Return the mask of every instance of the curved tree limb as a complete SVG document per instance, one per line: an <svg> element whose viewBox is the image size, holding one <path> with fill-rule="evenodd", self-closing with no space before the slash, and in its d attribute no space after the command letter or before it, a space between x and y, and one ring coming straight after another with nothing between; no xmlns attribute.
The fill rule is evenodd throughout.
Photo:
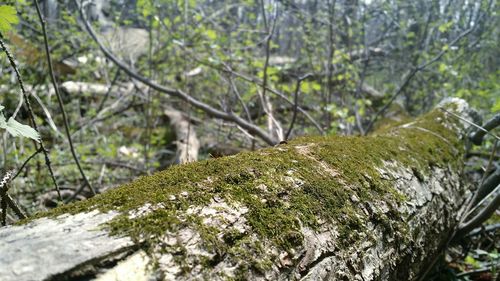
<svg viewBox="0 0 500 281"><path fill-rule="evenodd" d="M227 64L223 62L221 63L222 67L197 58L194 54L190 53L191 56L194 60L203 65L216 70L229 73L247 82L252 83L256 85L262 85L263 83L261 79L242 73L235 71L232 67ZM305 110L299 106L298 111L304 115L311 123L317 130L321 134L326 133L316 120ZM290 105L294 107L294 102L288 98L285 94L273 88L266 84L266 90L271 93L283 100Z"/></svg>
<svg viewBox="0 0 500 281"><path fill-rule="evenodd" d="M77 0L73 0L79 8L80 15L88 32L94 41L97 43L103 54L128 75L153 89L165 94L182 99L193 106L201 110L209 115L226 121L233 122L249 132L250 134L255 135L264 141L269 145L275 145L278 141L262 129L254 124L252 124L230 112L225 112L217 109L193 97L187 93L179 89L172 88L158 84L139 74L134 71L107 49L98 37L93 29L85 17L81 7Z"/></svg>

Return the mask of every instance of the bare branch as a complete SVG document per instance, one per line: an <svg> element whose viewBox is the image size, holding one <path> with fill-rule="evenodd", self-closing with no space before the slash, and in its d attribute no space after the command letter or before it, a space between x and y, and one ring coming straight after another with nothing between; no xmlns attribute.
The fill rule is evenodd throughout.
<svg viewBox="0 0 500 281"><path fill-rule="evenodd" d="M0 32L0 45L6 54L9 61L16 75L22 94L27 106L28 110L29 117L33 127L37 131L39 131L37 126L31 104L28 98L28 95L24 85L24 83L16 63L13 57L5 45L3 41L3 37ZM60 193L59 187L55 178L51 164L50 158L47 150L44 145L42 137L39 142L39 143L45 158L45 163L48 169L51 178L54 185L60 201L62 199Z"/></svg>
<svg viewBox="0 0 500 281"><path fill-rule="evenodd" d="M60 93L56 80L53 67L52 62L45 24L45 20L43 17L37 0L34 0L35 5L38 16L42 29L43 34L45 51L48 64L49 73L56 95L59 107L61 111L62 117L64 122L64 126L66 135L70 148L71 153L79 171L84 181L89 188L92 194L95 195L96 193L82 168L74 147L69 128L69 124Z"/></svg>
<svg viewBox="0 0 500 281"><path fill-rule="evenodd" d="M408 85L412 78L419 72L423 70L428 66L434 63L440 59L450 48L444 48L433 58L412 69L404 76L403 81L398 88L394 94L384 106L382 109L377 112L370 122L366 129L365 133L368 133L372 128L374 124L377 120L390 106L395 100L403 91ZM474 27L471 27L460 34L448 45L451 46L457 43L461 39L473 31Z"/></svg>
<svg viewBox="0 0 500 281"><path fill-rule="evenodd" d="M137 73L124 63L108 50L96 35L96 33L86 19L78 1L74 0L74 2L79 8L80 15L88 32L92 38L98 45L105 56L109 59L117 66L131 77L160 92L183 100L213 117L228 121L235 123L252 134L256 135L268 144L273 145L277 143L275 139L261 128L255 125L250 123L231 112L224 112L213 107L191 96L182 90L160 85Z"/></svg>

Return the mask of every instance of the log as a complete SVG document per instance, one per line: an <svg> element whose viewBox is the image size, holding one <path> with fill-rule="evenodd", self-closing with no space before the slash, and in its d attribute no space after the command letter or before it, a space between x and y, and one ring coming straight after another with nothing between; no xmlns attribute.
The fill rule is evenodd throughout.
<svg viewBox="0 0 500 281"><path fill-rule="evenodd" d="M145 177L87 200L63 206L20 223L0 229L0 280L69 280L81 278L103 280L412 280L426 269L453 232L469 194L461 176L464 137L468 124L436 108L410 123L397 125L368 137L302 137L274 147L220 158L174 166L164 171ZM471 121L471 110L463 100L453 99L439 105Z"/></svg>
<svg viewBox="0 0 500 281"><path fill-rule="evenodd" d="M74 95L84 93L90 93L100 95L106 94L111 91L110 86L102 84L96 83L91 83L75 81L66 81L61 84L61 89L67 93ZM127 83L118 87L118 89L112 91L121 94L133 92L132 91L134 87L133 83Z"/></svg>

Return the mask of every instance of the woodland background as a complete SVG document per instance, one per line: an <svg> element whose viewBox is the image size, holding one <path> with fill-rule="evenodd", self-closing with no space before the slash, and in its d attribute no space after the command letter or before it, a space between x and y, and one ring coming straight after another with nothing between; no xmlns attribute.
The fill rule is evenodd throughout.
<svg viewBox="0 0 500 281"><path fill-rule="evenodd" d="M19 172L8 191L25 213L31 214L60 204L60 197L66 202L84 199L131 180L175 164L233 154L243 150L253 150L303 135L365 135L382 126L410 119L429 110L445 97L459 97L467 100L486 119L500 111L498 3L493 0L342 1L334 0L292 1L285 0L235 1L109 0L80 2L63 0L47 0L38 2L45 29L44 33L34 1L7 1L1 3L15 9L18 22L0 13L2 41L19 70L26 92L24 97L10 59L3 52L0 61L0 109L5 118L14 117L17 122L37 129L43 144L26 138L13 137L7 130L1 130L0 168ZM484 239L469 247L482 246L483 250L469 253L456 271L466 271L486 267L494 268L498 258L494 239L485 244ZM475 147L470 151L469 168L474 179L479 180L494 143L487 138L482 147ZM15 215L7 212L7 222L15 222ZM47 63L46 45L51 56L52 66ZM31 104L33 119L25 101L27 96ZM13 28L7 28L5 22L13 23Z"/></svg>

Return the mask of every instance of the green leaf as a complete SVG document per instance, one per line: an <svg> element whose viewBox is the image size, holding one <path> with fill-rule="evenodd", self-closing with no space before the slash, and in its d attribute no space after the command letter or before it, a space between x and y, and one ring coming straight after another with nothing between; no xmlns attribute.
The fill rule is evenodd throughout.
<svg viewBox="0 0 500 281"><path fill-rule="evenodd" d="M217 34L214 30L208 29L210 30L206 30L205 33L207 37L211 40L215 40L217 38Z"/></svg>
<svg viewBox="0 0 500 281"><path fill-rule="evenodd" d="M144 17L148 17L149 15L153 14L154 8L152 3L151 2L151 1L142 0L138 0L136 4L137 8L138 8L139 12L141 12Z"/></svg>
<svg viewBox="0 0 500 281"><path fill-rule="evenodd" d="M272 67L270 65L267 70L267 75L270 76L275 75L279 73L279 71L276 67Z"/></svg>
<svg viewBox="0 0 500 281"><path fill-rule="evenodd" d="M446 24L443 24L439 26L438 29L441 33L444 33L447 29L447 28Z"/></svg>
<svg viewBox="0 0 500 281"><path fill-rule="evenodd" d="M488 253L488 256L492 259L494 260L499 259L500 256L496 249L495 249L490 253Z"/></svg>
<svg viewBox="0 0 500 281"><path fill-rule="evenodd" d="M18 122L12 118L9 118L7 122L4 120L6 120L3 114L0 113L0 128L5 129L13 136L15 137L19 136L26 137L30 138L38 142L40 142L40 136L36 130L27 125L24 125Z"/></svg>
<svg viewBox="0 0 500 281"><path fill-rule="evenodd" d="M480 263L475 259L472 256L468 255L465 259L465 263L471 266L476 269L481 267Z"/></svg>
<svg viewBox="0 0 500 281"><path fill-rule="evenodd" d="M447 68L446 64L442 63L441 64L440 62L439 67L438 69L440 73L442 73L446 72Z"/></svg>
<svg viewBox="0 0 500 281"><path fill-rule="evenodd" d="M5 5L1 5L0 8L0 31L1 33L5 33L11 30L12 29L12 25L18 24L19 22L19 18L17 17L17 13L14 7L9 6Z"/></svg>
<svg viewBox="0 0 500 281"><path fill-rule="evenodd" d="M449 22L448 22L441 24L438 28L438 30L442 33L443 33L449 30L453 24L453 22L451 21Z"/></svg>
<svg viewBox="0 0 500 281"><path fill-rule="evenodd" d="M313 90L318 91L322 90L321 89L321 85L319 83L315 82L313 82L312 85Z"/></svg>
<svg viewBox="0 0 500 281"><path fill-rule="evenodd" d="M172 24L170 20L168 18L164 18L163 20L163 24L164 23L166 27L170 28Z"/></svg>
<svg viewBox="0 0 500 281"><path fill-rule="evenodd" d="M496 112L500 111L500 99L498 99L495 103L492 108L491 107L492 112Z"/></svg>
<svg viewBox="0 0 500 281"><path fill-rule="evenodd" d="M305 94L307 94L311 92L313 88L312 89L311 82L306 81L302 83L301 82L300 88L301 92Z"/></svg>

